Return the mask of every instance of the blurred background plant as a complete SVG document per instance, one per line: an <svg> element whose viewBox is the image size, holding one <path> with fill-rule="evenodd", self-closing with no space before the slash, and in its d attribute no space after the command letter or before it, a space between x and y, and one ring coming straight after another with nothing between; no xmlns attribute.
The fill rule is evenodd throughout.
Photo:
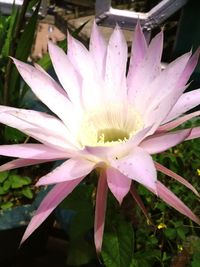
<svg viewBox="0 0 200 267"><path fill-rule="evenodd" d="M15 57L26 62L30 55L37 25L38 19L38 14L41 0L33 0L29 1L25 0L20 8L13 3L11 14L7 16L0 14L0 105L7 105L15 107L25 107L26 105L24 98L29 88L23 83L19 74L14 66L10 57ZM25 202L33 198L33 191L31 187L32 182L31 178L25 175L21 175L17 174L17 171L12 172L4 172L0 174L0 209L10 208L13 206L22 204L24 199ZM0 143L3 144L25 142L27 137L17 130L7 126L1 125L0 130ZM1 164L4 163L3 157L1 157Z"/></svg>
<svg viewBox="0 0 200 267"><path fill-rule="evenodd" d="M38 13L41 1L37 0L33 0L29 1L28 0L23 2L23 4L20 8L14 5L13 6L11 15L7 16L0 15L0 72L0 100L1 104L20 107L24 106L24 96L28 88L25 85L21 86L21 80L19 75L12 63L11 57L15 57L21 60L26 61L30 55L35 35L36 26L37 26ZM36 9L33 12L33 7ZM27 16L28 12L31 15Z"/></svg>

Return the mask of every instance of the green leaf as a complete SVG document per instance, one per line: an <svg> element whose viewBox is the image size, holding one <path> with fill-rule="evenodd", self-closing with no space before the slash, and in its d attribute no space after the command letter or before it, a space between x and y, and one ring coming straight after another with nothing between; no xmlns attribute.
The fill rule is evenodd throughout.
<svg viewBox="0 0 200 267"><path fill-rule="evenodd" d="M195 253L194 254L192 260L191 266L194 267L199 267L200 265L200 256L199 252Z"/></svg>
<svg viewBox="0 0 200 267"><path fill-rule="evenodd" d="M33 192L29 187L26 187L22 189L21 192L25 197L29 199L33 199L33 195L34 197Z"/></svg>
<svg viewBox="0 0 200 267"><path fill-rule="evenodd" d="M11 188L15 189L23 187L25 185L29 185L31 183L31 179L28 177L23 177L19 175L13 174L14 175L10 175L9 178L11 184Z"/></svg>
<svg viewBox="0 0 200 267"><path fill-rule="evenodd" d="M183 240L185 240L185 238L186 238L184 229L180 228L178 228L177 231L178 236Z"/></svg>
<svg viewBox="0 0 200 267"><path fill-rule="evenodd" d="M32 16L30 18L26 26L25 27L23 32L20 38L17 47L16 54L15 57L23 61L27 60L28 57L30 53L35 35L35 31L37 23L38 15L38 13L40 5L37 5L37 7L34 12Z"/></svg>
<svg viewBox="0 0 200 267"><path fill-rule="evenodd" d="M69 235L71 240L72 240L85 236L93 226L93 220L94 222L93 215L92 193L94 189L94 186L90 185L80 185L73 191L71 195L66 198L61 205L61 209L62 208L75 211L75 214L72 220L72 222L69 229Z"/></svg>
<svg viewBox="0 0 200 267"><path fill-rule="evenodd" d="M21 60L25 62L30 54L35 34L36 24L37 26L38 13L40 4L38 4L33 14L30 18L21 35L19 40L17 44L17 47L15 55L16 58ZM12 91L14 96L15 96L14 100L13 101L19 106L20 106L23 99L22 96L24 96L27 90L28 90L28 86L24 86L24 90L19 90L21 89L20 78L19 74L16 68L12 68L12 73L11 75L12 79L9 85L10 87L10 92ZM13 92L14 88L15 92ZM16 92L17 89L17 94Z"/></svg>
<svg viewBox="0 0 200 267"><path fill-rule="evenodd" d="M5 210L13 207L13 203L11 202L7 202L2 204L1 205L1 209Z"/></svg>
<svg viewBox="0 0 200 267"><path fill-rule="evenodd" d="M74 266L81 266L85 264L87 264L95 257L95 253L94 248L91 244L86 241L82 239L77 239L79 240L75 240L75 242L70 242L68 247L67 260L67 265Z"/></svg>
<svg viewBox="0 0 200 267"><path fill-rule="evenodd" d="M39 0L34 0L30 1L30 2L28 6L27 11L31 11L32 8L37 4L39 4L37 3L42 1Z"/></svg>
<svg viewBox="0 0 200 267"><path fill-rule="evenodd" d="M8 191L9 190L11 186L11 182L10 179L9 179L5 180L5 182L3 184L3 189L4 191Z"/></svg>
<svg viewBox="0 0 200 267"><path fill-rule="evenodd" d="M153 249L151 250L144 250L141 252L136 252L134 255L133 260L134 258L133 262L135 265L132 266L132 265L129 267L134 267L136 266L141 267L139 266L151 267L155 265L153 264L158 263L155 266L162 266L157 262L161 263L160 262L161 253L160 250ZM135 264L137 263L137 265Z"/></svg>
<svg viewBox="0 0 200 267"><path fill-rule="evenodd" d="M173 240L175 237L176 239L177 233L176 229L172 228L166 228L164 231L165 236L171 240Z"/></svg>
<svg viewBox="0 0 200 267"><path fill-rule="evenodd" d="M5 44L5 40L7 35L7 31L9 26L9 19L4 16L0 15L0 51L1 51L4 44ZM0 57L2 57L2 53L0 53L1 54Z"/></svg>
<svg viewBox="0 0 200 267"><path fill-rule="evenodd" d="M4 131L4 136L7 142L18 143L23 142L25 140L26 136L25 134L14 128L7 126L5 126Z"/></svg>
<svg viewBox="0 0 200 267"><path fill-rule="evenodd" d="M131 223L129 223L124 220L120 217L118 217L117 222L116 220L113 226L112 224L113 231L111 232L105 232L104 237L102 253L102 257L105 265L107 266L105 267L129 267L132 263L133 252L134 242L134 234Z"/></svg>
<svg viewBox="0 0 200 267"><path fill-rule="evenodd" d="M88 20L84 23L71 33L73 37L77 38L79 34L85 26L90 20Z"/></svg>
<svg viewBox="0 0 200 267"><path fill-rule="evenodd" d="M52 66L51 60L49 54L45 54L37 63L45 70L47 70L51 68Z"/></svg>
<svg viewBox="0 0 200 267"><path fill-rule="evenodd" d="M139 264L137 260L133 258L131 263L130 266L131 267L140 267Z"/></svg>
<svg viewBox="0 0 200 267"><path fill-rule="evenodd" d="M1 186L0 187L0 195L3 195L7 193L7 190L3 190L5 189Z"/></svg>
<svg viewBox="0 0 200 267"><path fill-rule="evenodd" d="M5 172L0 172L0 183L2 183L7 179L9 172L7 171L3 171Z"/></svg>
<svg viewBox="0 0 200 267"><path fill-rule="evenodd" d="M152 266L150 262L148 262L148 260L142 258L140 259L136 260L138 259L133 259L133 261L131 263L130 267L142 267L140 266L151 267Z"/></svg>
<svg viewBox="0 0 200 267"><path fill-rule="evenodd" d="M2 49L2 55L5 57L9 56L10 49L11 43L12 45L13 33L15 28L19 13L19 9L17 9L17 8L13 6L13 8L11 16L9 16L9 26L6 39L4 42L4 45Z"/></svg>

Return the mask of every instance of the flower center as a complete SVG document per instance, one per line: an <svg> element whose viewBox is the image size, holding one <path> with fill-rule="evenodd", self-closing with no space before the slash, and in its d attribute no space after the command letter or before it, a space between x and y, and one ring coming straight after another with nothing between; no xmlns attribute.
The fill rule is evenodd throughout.
<svg viewBox="0 0 200 267"><path fill-rule="evenodd" d="M126 142L130 138L134 135L140 130L141 130L143 126L143 122L140 114L131 107L126 107L119 105L115 105L107 105L107 108L103 107L102 109L89 110L84 114L82 122L79 129L78 135L78 139L82 147L83 146L112 146L118 143Z"/></svg>
<svg viewBox="0 0 200 267"><path fill-rule="evenodd" d="M129 139L129 135L126 131L119 129L112 128L110 129L102 129L98 130L97 135L97 142L101 142L103 141L104 143L109 142L121 141Z"/></svg>

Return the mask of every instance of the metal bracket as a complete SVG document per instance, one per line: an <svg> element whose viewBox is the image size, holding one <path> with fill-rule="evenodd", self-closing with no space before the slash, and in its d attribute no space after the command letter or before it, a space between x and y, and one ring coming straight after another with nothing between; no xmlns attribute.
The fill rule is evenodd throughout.
<svg viewBox="0 0 200 267"><path fill-rule="evenodd" d="M0 0L0 13L6 15L10 15L12 12L13 3L17 7L21 7L23 4L23 0ZM41 2L39 14L40 15L43 17L47 15L48 1L46 0L42 0ZM27 13L29 14L26 14L28 17L31 16L31 12Z"/></svg>
<svg viewBox="0 0 200 267"><path fill-rule="evenodd" d="M109 27L113 27L117 24L122 28L130 30L133 30L138 20L139 19L144 31L150 31L154 28L159 25L181 8L186 4L188 0L163 0L148 12L144 13L125 10L115 9L117 8L112 8L111 4L111 0L96 0L96 6L95 4L96 14L96 22L101 25L104 25Z"/></svg>

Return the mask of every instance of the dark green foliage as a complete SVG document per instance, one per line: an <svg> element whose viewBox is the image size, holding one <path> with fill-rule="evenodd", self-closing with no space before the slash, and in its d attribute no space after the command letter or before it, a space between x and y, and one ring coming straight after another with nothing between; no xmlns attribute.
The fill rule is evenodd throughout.
<svg viewBox="0 0 200 267"><path fill-rule="evenodd" d="M23 202L27 202L33 198L34 194L34 192L31 185L32 181L30 177L24 176L23 176L16 174L16 171L6 171L0 173L0 209L5 209L10 208L13 206L19 205Z"/></svg>

